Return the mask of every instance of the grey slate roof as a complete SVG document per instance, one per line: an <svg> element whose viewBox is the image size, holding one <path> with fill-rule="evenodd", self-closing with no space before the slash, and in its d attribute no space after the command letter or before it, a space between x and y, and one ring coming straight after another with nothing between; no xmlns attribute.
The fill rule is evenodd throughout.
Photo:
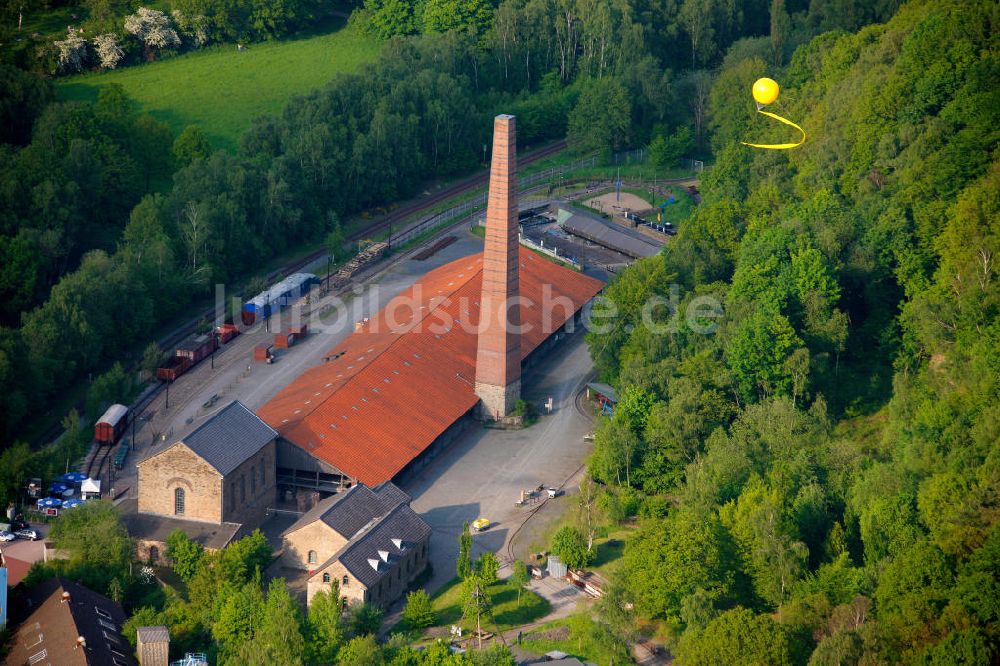
<svg viewBox="0 0 1000 666"><path fill-rule="evenodd" d="M411 497L405 492L389 480L387 480L374 486L373 490L393 506L400 504L405 504L409 505L411 501Z"/></svg>
<svg viewBox="0 0 1000 666"><path fill-rule="evenodd" d="M560 210L558 218L560 223L566 231L594 242L598 244L637 258L654 256L660 251L661 245L639 233L614 224L579 213Z"/></svg>
<svg viewBox="0 0 1000 666"><path fill-rule="evenodd" d="M399 504L383 517L374 520L355 536L316 571L321 571L334 562L339 560L353 577L369 589L378 584L379 580L394 569L404 551L414 547L430 537L431 529L407 504ZM379 550L388 552L388 562L380 560ZM372 567L369 560L379 560L378 570ZM402 549L396 546L392 539L402 539Z"/></svg>
<svg viewBox="0 0 1000 666"><path fill-rule="evenodd" d="M180 440L221 474L225 475L231 472L271 441L277 438L278 433L269 426L238 400L235 400Z"/></svg>
<svg viewBox="0 0 1000 666"><path fill-rule="evenodd" d="M156 626L146 626L137 628L137 637L144 643L165 642L169 642L169 632L166 626L158 625Z"/></svg>
<svg viewBox="0 0 1000 666"><path fill-rule="evenodd" d="M384 515L399 504L408 504L410 500L409 496L391 482L384 482L372 489L360 483L345 491L323 499L307 512L282 534L286 535L320 519L346 539L351 539L358 531L377 517Z"/></svg>

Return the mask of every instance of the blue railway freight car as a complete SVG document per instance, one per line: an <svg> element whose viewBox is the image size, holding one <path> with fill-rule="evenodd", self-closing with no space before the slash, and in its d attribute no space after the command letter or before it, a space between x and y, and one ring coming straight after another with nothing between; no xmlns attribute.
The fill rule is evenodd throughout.
<svg viewBox="0 0 1000 666"><path fill-rule="evenodd" d="M291 275L244 303L241 317L244 325L251 325L256 321L263 321L293 302L309 291L311 286L320 282L317 276L310 273L296 273Z"/></svg>

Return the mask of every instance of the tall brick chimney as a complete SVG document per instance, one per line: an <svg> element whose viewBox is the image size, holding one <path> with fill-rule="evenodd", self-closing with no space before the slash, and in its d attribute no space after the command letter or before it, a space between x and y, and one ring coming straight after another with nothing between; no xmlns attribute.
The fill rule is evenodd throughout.
<svg viewBox="0 0 1000 666"><path fill-rule="evenodd" d="M492 160L487 208L480 318L478 338L475 391L481 400L481 415L488 419L499 419L509 414L520 395L520 313L515 300L519 293L518 241L518 215L516 169L516 118L510 114L495 117Z"/></svg>

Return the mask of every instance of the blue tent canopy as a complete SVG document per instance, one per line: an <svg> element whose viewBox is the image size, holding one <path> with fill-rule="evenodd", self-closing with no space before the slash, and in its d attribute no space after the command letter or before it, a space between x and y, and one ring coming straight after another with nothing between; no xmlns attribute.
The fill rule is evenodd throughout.
<svg viewBox="0 0 1000 666"><path fill-rule="evenodd" d="M38 508L56 508L62 506L62 501L58 499L54 498L44 498L37 501Z"/></svg>
<svg viewBox="0 0 1000 666"><path fill-rule="evenodd" d="M65 474L60 477L60 480L65 483L79 483L88 477L87 475L81 472L74 471Z"/></svg>
<svg viewBox="0 0 1000 666"><path fill-rule="evenodd" d="M82 500L78 499L74 498L75 499L70 499L62 503L62 508L66 509L73 508L80 505L86 503Z"/></svg>

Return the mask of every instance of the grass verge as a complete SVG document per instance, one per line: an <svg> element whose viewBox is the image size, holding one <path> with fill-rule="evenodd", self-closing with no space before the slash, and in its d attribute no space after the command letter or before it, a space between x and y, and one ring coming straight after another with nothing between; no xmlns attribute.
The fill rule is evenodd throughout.
<svg viewBox="0 0 1000 666"><path fill-rule="evenodd" d="M495 624L490 623L487 628L492 631L497 628L504 631L538 620L547 615L551 610L549 602L528 589L523 590L518 604L518 592L515 586L505 581L500 581L489 587ZM462 622L462 582L456 577L432 597L432 602L435 613L435 626L446 627L453 625L460 625L469 630L473 629L474 621Z"/></svg>
<svg viewBox="0 0 1000 666"><path fill-rule="evenodd" d="M615 641L607 640L606 630L595 622L587 610L567 618L554 621L533 629L524 635L521 646L525 650L541 655L554 650L562 651L585 662L592 662L601 666L631 663L629 655Z"/></svg>

